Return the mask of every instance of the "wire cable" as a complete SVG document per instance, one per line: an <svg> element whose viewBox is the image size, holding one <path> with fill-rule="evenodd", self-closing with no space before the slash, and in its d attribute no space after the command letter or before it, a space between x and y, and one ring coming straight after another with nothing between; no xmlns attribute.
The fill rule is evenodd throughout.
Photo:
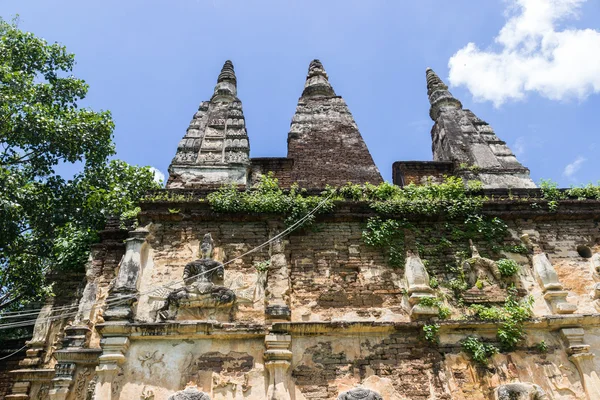
<svg viewBox="0 0 600 400"><path fill-rule="evenodd" d="M26 344L21 347L21 348L6 356L0 358L0 362L1 361L5 359L9 358L18 353L27 347L27 345Z"/></svg>

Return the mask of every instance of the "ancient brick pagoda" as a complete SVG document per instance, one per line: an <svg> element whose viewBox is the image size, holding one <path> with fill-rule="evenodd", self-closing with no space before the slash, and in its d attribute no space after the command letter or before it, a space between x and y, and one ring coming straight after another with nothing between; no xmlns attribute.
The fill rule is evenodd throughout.
<svg viewBox="0 0 600 400"><path fill-rule="evenodd" d="M567 199L551 207L529 177L529 172L488 124L466 110L430 68L425 73L430 106L433 161L398 161L392 166L394 185L432 185L450 175L481 182L483 188L470 196L485 196L481 217L508 227L497 243L484 233L461 234L462 222L441 214L409 216L391 234L400 234L401 266L392 266L391 253L365 242L366 222L378 217L400 222L400 215L380 213L368 201L338 200L330 212L317 214L314 229L303 227L280 237L287 227L283 215L240 212L216 212L205 197L225 184L249 191L270 172L284 189L296 183L309 195L322 191L327 186L383 182L345 101L333 90L321 61L310 62L307 79L288 133L288 153L286 158L250 158L250 143L232 62L225 62L210 100L201 103L176 151L166 188L143 199L136 229L124 230L112 219L93 248L85 273L61 277L61 291L44 305L25 351L1 363L1 395L8 399L281 400L326 399L351 400L508 399L600 399L600 281L600 201L593 199ZM531 294L533 316L519 325L526 335L515 347L488 356L486 364L463 344L470 336L489 346L498 346L502 322L473 318L473 306L502 308L507 298L525 299ZM517 270L509 274L505 270L507 262ZM428 329L436 334L435 341L424 334ZM64 313L64 306L71 306L76 312Z"/></svg>

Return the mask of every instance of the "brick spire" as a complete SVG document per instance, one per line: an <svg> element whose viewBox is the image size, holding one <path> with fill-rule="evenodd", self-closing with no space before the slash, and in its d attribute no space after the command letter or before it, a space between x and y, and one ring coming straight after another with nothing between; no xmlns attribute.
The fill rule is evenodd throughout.
<svg viewBox="0 0 600 400"><path fill-rule="evenodd" d="M334 92L324 68L319 60L313 60L310 64L304 89L298 103L288 136L288 156L293 162L291 178L301 186L307 188L323 188L327 185L341 186L349 182L360 184L367 182L374 184L382 183L382 178L375 164L352 116L344 100Z"/></svg>

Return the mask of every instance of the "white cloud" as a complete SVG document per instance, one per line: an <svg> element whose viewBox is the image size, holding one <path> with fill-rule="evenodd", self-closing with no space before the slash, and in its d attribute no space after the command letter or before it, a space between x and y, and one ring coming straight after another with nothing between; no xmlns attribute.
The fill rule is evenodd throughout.
<svg viewBox="0 0 600 400"><path fill-rule="evenodd" d="M572 178L575 173L580 169L582 165L586 160L587 159L581 156L579 156L571 163L566 165L563 172L563 175L568 178Z"/></svg>
<svg viewBox="0 0 600 400"><path fill-rule="evenodd" d="M161 171L154 167L150 167L150 171L154 174L154 181L160 184L163 184L165 180L165 175Z"/></svg>
<svg viewBox="0 0 600 400"><path fill-rule="evenodd" d="M509 0L508 20L495 39L496 44L500 46L500 51L482 50L473 43L469 43L453 55L449 61L450 74L449 79L452 86L464 85L478 101L492 101L497 107L508 101L523 99L528 92L536 92L545 97L555 100L562 100L571 98L584 99L592 93L600 93L600 32L592 29L569 29L557 30L558 22L567 18L576 17L580 7L587 0Z"/></svg>

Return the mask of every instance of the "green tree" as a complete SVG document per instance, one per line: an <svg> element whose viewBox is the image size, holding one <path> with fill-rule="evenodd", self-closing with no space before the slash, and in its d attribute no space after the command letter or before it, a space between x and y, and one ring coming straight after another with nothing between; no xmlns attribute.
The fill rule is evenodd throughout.
<svg viewBox="0 0 600 400"><path fill-rule="evenodd" d="M157 187L150 169L131 166L121 161L107 161L115 153L112 139L114 124L108 111L94 111L77 105L88 92L88 84L70 74L75 63L74 56L59 44L49 44L31 33L20 31L15 22L9 23L0 18L0 311L46 295L51 290L44 279L48 271L81 269L87 257L89 246L96 238L96 232L103 227L108 215L131 215L142 192ZM83 171L69 180L64 179L55 169L63 163L81 163Z"/></svg>

